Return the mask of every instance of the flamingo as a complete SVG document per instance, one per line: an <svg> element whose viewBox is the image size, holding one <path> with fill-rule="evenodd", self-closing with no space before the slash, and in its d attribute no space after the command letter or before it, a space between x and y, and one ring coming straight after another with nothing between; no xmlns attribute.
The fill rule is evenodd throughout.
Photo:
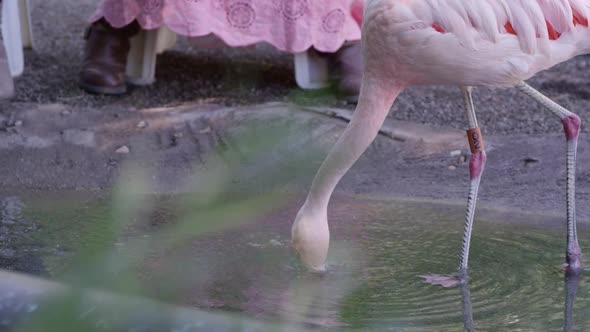
<svg viewBox="0 0 590 332"><path fill-rule="evenodd" d="M362 85L356 109L350 122L322 164L313 181L305 202L297 214L292 227L292 244L303 264L311 271L324 271L330 238L327 214L329 199L339 181L375 138L397 96L407 87L420 84L442 84L459 86L462 92L469 126L467 134L472 153L469 162L470 181L458 275L451 276L425 276L427 282L449 286L465 282L467 272L472 229L479 185L486 161L485 149L472 98L472 87L480 86L518 89L558 117L562 122L567 142L567 183L566 187L567 219L566 271L580 271L582 264L576 229L575 202L575 168L578 138L581 125L579 117L548 98L524 82L539 72L581 54L590 54L590 30L588 26L590 10L590 0L366 0L362 29L363 69Z"/></svg>

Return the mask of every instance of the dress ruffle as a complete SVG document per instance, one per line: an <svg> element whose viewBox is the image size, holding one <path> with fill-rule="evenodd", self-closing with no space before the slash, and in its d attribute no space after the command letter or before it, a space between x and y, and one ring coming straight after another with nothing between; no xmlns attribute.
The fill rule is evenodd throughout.
<svg viewBox="0 0 590 332"><path fill-rule="evenodd" d="M281 50L293 53L302 52L311 47L323 52L335 52L346 42L360 40L360 21L364 0L103 0L92 18L93 22L103 17L114 27L124 27L136 19L143 29L155 29L165 25L178 34L190 37L203 37L213 34L232 47L242 47L264 42L268 43Z"/></svg>

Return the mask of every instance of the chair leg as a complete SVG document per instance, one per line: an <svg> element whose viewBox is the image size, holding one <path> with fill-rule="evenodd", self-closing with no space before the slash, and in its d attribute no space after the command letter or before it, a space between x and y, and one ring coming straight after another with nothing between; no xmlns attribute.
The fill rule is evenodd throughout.
<svg viewBox="0 0 590 332"><path fill-rule="evenodd" d="M24 69L24 60L23 47L19 9L18 5L16 1L2 1L2 14L0 27L6 51L12 77L21 75Z"/></svg>
<svg viewBox="0 0 590 332"><path fill-rule="evenodd" d="M4 48L4 46L0 41L0 100L4 99L8 99L14 96L14 85L11 73L10 74L10 69Z"/></svg>
<svg viewBox="0 0 590 332"><path fill-rule="evenodd" d="M143 30L131 39L131 49L128 57L126 71L127 77L129 82L136 85L147 85L152 84L155 80L156 59L158 54L174 46L176 41L176 34L165 27L154 30Z"/></svg>
<svg viewBox="0 0 590 332"><path fill-rule="evenodd" d="M34 49L34 42L32 30L31 16L30 5L30 0L19 0L19 12L21 31L21 35L22 43L24 48Z"/></svg>
<svg viewBox="0 0 590 332"><path fill-rule="evenodd" d="M318 52L310 48L308 51L300 53L296 53L294 57L295 67L295 78L298 86L303 89L320 89L329 86L329 77L328 62L326 58L321 56Z"/></svg>

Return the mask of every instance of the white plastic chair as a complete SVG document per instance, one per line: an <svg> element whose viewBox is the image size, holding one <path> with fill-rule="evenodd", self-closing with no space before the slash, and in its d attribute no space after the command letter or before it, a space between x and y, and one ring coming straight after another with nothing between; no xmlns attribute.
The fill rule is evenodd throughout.
<svg viewBox="0 0 590 332"><path fill-rule="evenodd" d="M160 53L168 49L173 48L176 43L177 35L165 26L158 29L152 30L143 30L131 39L131 49L128 57L126 71L128 81L136 85L147 85L152 84L155 80L156 56Z"/></svg>
<svg viewBox="0 0 590 332"><path fill-rule="evenodd" d="M156 55L168 49L174 47L177 37L175 33L166 27L164 27L154 30L142 31L131 40L131 50L128 58L127 67L127 75L130 82L137 85L149 85L155 81L155 77ZM303 89L319 89L328 86L329 78L328 64L326 58L319 56L315 51L311 50L306 52L298 53L294 55L295 67L295 78L299 87Z"/></svg>
<svg viewBox="0 0 590 332"><path fill-rule="evenodd" d="M312 49L305 52L295 54L294 58L295 64L295 76L296 82L300 88L309 90L314 89L320 89L328 86L329 80L328 60L324 57L320 56L317 52Z"/></svg>
<svg viewBox="0 0 590 332"><path fill-rule="evenodd" d="M29 0L2 0L2 13L0 29L1 30L10 68L10 71L13 77L21 75L24 70L24 61L23 48L33 48L34 44L31 25Z"/></svg>

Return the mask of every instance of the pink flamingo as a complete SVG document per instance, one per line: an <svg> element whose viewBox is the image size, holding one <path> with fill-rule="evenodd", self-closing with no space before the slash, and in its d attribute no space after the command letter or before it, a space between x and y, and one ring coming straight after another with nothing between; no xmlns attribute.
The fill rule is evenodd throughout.
<svg viewBox="0 0 590 332"><path fill-rule="evenodd" d="M468 138L472 152L469 163L470 183L459 271L457 276L426 276L428 282L449 286L465 281L468 265L470 241L479 183L487 159L477 121L471 96L471 86L515 87L557 116L562 121L567 141L567 230L566 271L581 271L581 253L577 238L575 214L575 167L578 136L581 124L580 118L523 82L538 73L577 55L590 53L590 31L588 24L590 0L366 0L362 31L364 64L362 86L357 107L352 119L318 171L306 200L296 217L292 230L292 243L302 261L310 270L324 271L329 244L329 229L327 219L327 208L330 196L339 181L375 138L394 101L403 89L414 84L452 84L462 88L469 127Z"/></svg>

